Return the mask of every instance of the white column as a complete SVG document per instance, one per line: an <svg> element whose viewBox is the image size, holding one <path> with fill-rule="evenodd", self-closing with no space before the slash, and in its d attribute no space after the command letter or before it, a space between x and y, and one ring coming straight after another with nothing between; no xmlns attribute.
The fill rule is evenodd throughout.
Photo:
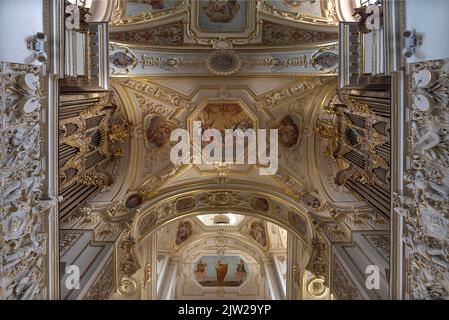
<svg viewBox="0 0 449 320"><path fill-rule="evenodd" d="M265 276L270 297L271 300L281 300L285 299L285 295L283 293L278 281L277 280L277 276L274 264L271 260L268 260L263 262L263 269L264 267Z"/></svg>
<svg viewBox="0 0 449 320"><path fill-rule="evenodd" d="M290 232L288 232L287 237L287 265L286 288L286 300L301 300L301 289L303 269L300 263L300 255L298 241L296 237ZM296 278L294 279L293 271L295 267L297 269Z"/></svg>
<svg viewBox="0 0 449 320"><path fill-rule="evenodd" d="M178 259L174 259L169 262L165 275L164 282L165 285L159 295L159 299L162 300L172 300L174 297L175 290L178 276L178 271L179 261Z"/></svg>

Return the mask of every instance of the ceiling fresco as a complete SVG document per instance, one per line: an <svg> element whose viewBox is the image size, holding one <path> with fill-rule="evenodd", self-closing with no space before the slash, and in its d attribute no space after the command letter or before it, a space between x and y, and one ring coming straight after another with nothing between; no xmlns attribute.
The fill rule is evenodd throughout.
<svg viewBox="0 0 449 320"><path fill-rule="evenodd" d="M270 6L277 10L282 11L299 14L299 13L311 16L315 16L319 17L323 15L322 10L322 6L324 2L320 1L312 1L314 2L295 0L268 0L264 2Z"/></svg>
<svg viewBox="0 0 449 320"><path fill-rule="evenodd" d="M176 0L152 0L144 1L132 0L128 0L126 6L125 13L124 15L128 17L131 16L147 15L159 12L173 8L178 1Z"/></svg>
<svg viewBox="0 0 449 320"><path fill-rule="evenodd" d="M312 3L299 1L244 1L240 0L158 1L124 1L118 2L115 17L110 26L110 39L114 41L131 44L138 43L145 46L205 46L217 49L229 49L250 46L262 47L267 46L291 46L314 42L337 41L337 22L335 4L333 0L325 1L316 1Z"/></svg>
<svg viewBox="0 0 449 320"><path fill-rule="evenodd" d="M346 208L360 205L358 200L333 191L334 169L321 154L321 145L316 144L314 127L317 119L336 94L339 57L337 24L333 14L334 1L254 1L220 0L180 1L121 1L116 11L116 19L110 24L109 63L112 87L117 94L116 104L124 110L133 126L128 152L134 164L125 170L127 178L120 187L121 199L112 204L111 217L115 212L134 217L134 223L123 232L116 248L117 265L126 267L126 261L140 255L126 246L129 239L141 247L152 232L173 223L168 249L184 256L181 274L183 285L178 288L181 296L190 298L208 294L217 294L217 288L226 288L226 292L239 295L248 292L259 297L263 296L263 286L259 284L260 267L254 258L241 250L218 252L216 231L212 237L209 233L218 228L214 223L216 216L225 215L230 219L226 226L220 226L222 233L236 232L247 241L244 248L263 252L277 247L279 264L285 263L286 233L291 232L306 249L316 242L321 246L311 261L312 265L322 263L328 253L328 247L315 232L317 221L332 219L331 208L343 198ZM175 164L169 158L175 142L170 140L171 133L180 127L192 134L193 121L200 121L202 129L277 129L279 146L278 168L274 175L266 176L260 175L261 164L236 164L216 161L202 164L190 162ZM119 269L117 279L119 287L123 287L128 276ZM323 279L328 278L328 269L315 266ZM265 144L265 153L271 152L269 144ZM332 228L322 227L327 232L335 232Z"/></svg>
<svg viewBox="0 0 449 320"><path fill-rule="evenodd" d="M243 32L248 28L249 22L251 2L249 1L218 1L200 0L192 5L197 7L197 23L200 30L207 32L217 32L225 30L228 32Z"/></svg>
<svg viewBox="0 0 449 320"><path fill-rule="evenodd" d="M326 14L335 7L333 1L316 1L312 3L299 1L244 1L212 0L190 1L121 1L116 11L118 16L122 15L120 5L135 9L133 16L110 23L110 71L112 76L160 77L177 76L191 76L264 75L302 75L307 76L336 75L338 63L338 31L335 19ZM139 11L135 8L150 10L147 12Z"/></svg>
<svg viewBox="0 0 449 320"><path fill-rule="evenodd" d="M127 108L136 108L136 123L141 123L142 127L136 137L149 151L142 153L140 177L133 188L138 187L144 190L148 185L152 189L169 181L171 185L175 185L174 177L179 176L179 183L191 181L197 174L213 177L217 175L221 169L213 167L195 166L191 168L177 168L172 165L169 157L172 144L169 140L170 133L176 127L191 128L193 120L200 120L205 128L212 126L220 129L233 128L275 128L279 130L280 144L280 168L278 173L273 179L283 184L287 176L294 177L300 181L306 180L305 162L307 158L297 150L309 147L303 142L309 138L312 132L307 122L315 105L323 103L324 95L320 96L320 92L324 93L331 89L335 80L330 77L319 79L304 78L293 81L288 80L285 85L275 85L285 83L280 80L257 79L251 80L246 79L236 80L205 79L203 80L190 78L185 81L181 80L171 79L163 85L156 81L151 81L122 77L114 79L114 83L127 93L131 99ZM303 181L296 187L290 182L298 198L302 198L301 193L306 189ZM235 165L230 170L237 170L248 175L252 166L242 165L239 170ZM184 84L191 85L190 94L181 91ZM265 178L253 177L264 183L269 183ZM151 180L152 176L159 177L158 182ZM183 176L178 174L186 170ZM275 86L270 91L266 89ZM196 167L199 171L195 173Z"/></svg>
<svg viewBox="0 0 449 320"><path fill-rule="evenodd" d="M223 136L226 129L238 129L245 130L254 128L254 121L246 112L240 103L231 101L229 102L224 101L222 102L207 102L202 108L198 110L198 114L192 121L201 121L201 127L202 131L213 128L220 130Z"/></svg>
<svg viewBox="0 0 449 320"><path fill-rule="evenodd" d="M193 272L195 280L199 282L201 286L210 287L237 287L243 284L243 283L247 278L246 263L240 256L232 255L226 255L222 256L214 255L215 256L209 255L205 256L201 256L196 262Z"/></svg>

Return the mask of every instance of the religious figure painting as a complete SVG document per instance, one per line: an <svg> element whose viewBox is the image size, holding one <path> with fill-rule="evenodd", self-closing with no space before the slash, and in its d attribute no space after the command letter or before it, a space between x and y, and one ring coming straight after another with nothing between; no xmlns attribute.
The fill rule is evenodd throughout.
<svg viewBox="0 0 449 320"><path fill-rule="evenodd" d="M209 0L207 4L204 8L204 12L211 22L226 23L232 21L240 9L240 5L237 0Z"/></svg>
<svg viewBox="0 0 449 320"><path fill-rule="evenodd" d="M258 211L262 211L265 212L269 211L270 207L270 203L268 199L262 197L256 196L257 197L253 197L250 202L252 208Z"/></svg>
<svg viewBox="0 0 449 320"><path fill-rule="evenodd" d="M159 148L165 145L169 141L171 132L175 129L175 125L167 120L161 116L157 115L153 115L146 119L146 142L149 147L154 147Z"/></svg>
<svg viewBox="0 0 449 320"><path fill-rule="evenodd" d="M122 51L118 51L113 53L110 57L110 62L113 66L117 68L124 69L131 67L135 67L136 63L136 58Z"/></svg>
<svg viewBox="0 0 449 320"><path fill-rule="evenodd" d="M133 194L128 197L125 203L125 207L129 209L133 209L136 208L142 204L144 200L142 196L141 195L136 193L137 194Z"/></svg>
<svg viewBox="0 0 449 320"><path fill-rule="evenodd" d="M301 126L299 118L296 116L287 115L282 118L281 121L274 126L275 129L278 129L279 142L282 147L289 149L296 147L300 143Z"/></svg>
<svg viewBox="0 0 449 320"><path fill-rule="evenodd" d="M231 56L222 55L220 56L215 57L211 60L211 64L218 70L223 71L227 71L233 69L235 63Z"/></svg>
<svg viewBox="0 0 449 320"><path fill-rule="evenodd" d="M139 228L138 226L139 234L142 235L150 229L155 225L158 219L158 215L156 213L152 212L143 217L139 223Z"/></svg>
<svg viewBox="0 0 449 320"><path fill-rule="evenodd" d="M128 1L126 9L126 16L138 16L147 13L154 13L172 8L173 8L178 0L138 0L140 1L134 0L130 0L132 1Z"/></svg>
<svg viewBox="0 0 449 320"><path fill-rule="evenodd" d="M309 1L311 0L267 0L267 3L272 6L275 10L280 11L297 14L300 13L310 16L320 17L323 15L320 1L315 0Z"/></svg>
<svg viewBox="0 0 449 320"><path fill-rule="evenodd" d="M203 31L238 32L246 31L248 21L247 17L248 7L247 1L237 0L199 0L199 15L198 19L200 29Z"/></svg>
<svg viewBox="0 0 449 320"><path fill-rule="evenodd" d="M307 193L308 194L303 195L301 199L303 203L307 206L312 208L317 209L321 206L321 203L319 199L312 195Z"/></svg>
<svg viewBox="0 0 449 320"><path fill-rule="evenodd" d="M210 103L205 106L199 116L194 121L201 121L202 129L203 131L209 129L219 129L224 137L225 129L240 129L244 131L249 128L253 128L253 122L238 103L228 102L221 103Z"/></svg>
<svg viewBox="0 0 449 320"><path fill-rule="evenodd" d="M225 50L219 50L214 52L208 57L207 62L207 66L210 71L215 74L222 75L227 75L232 74L238 71L242 65L242 61L233 51Z"/></svg>
<svg viewBox="0 0 449 320"><path fill-rule="evenodd" d="M179 211L183 211L191 209L195 206L195 199L192 197L187 197L179 199L178 199L175 205L176 210Z"/></svg>
<svg viewBox="0 0 449 320"><path fill-rule="evenodd" d="M193 270L195 279L204 287L239 287L247 278L247 266L245 261L240 256L234 255L225 256L211 255L201 256L196 262Z"/></svg>
<svg viewBox="0 0 449 320"><path fill-rule="evenodd" d="M313 55L312 54L311 62L312 66L320 71L330 70L336 68L339 60L338 56L335 52L331 51L321 51L323 52L318 52Z"/></svg>
<svg viewBox="0 0 449 320"><path fill-rule="evenodd" d="M299 215L293 212L289 212L288 217L289 215L289 220L294 230L295 230L300 234L305 235L307 230L306 223L304 219Z"/></svg>
<svg viewBox="0 0 449 320"><path fill-rule="evenodd" d="M299 7L303 1L299 0L283 0L284 3L289 6L294 7Z"/></svg>
<svg viewBox="0 0 449 320"><path fill-rule="evenodd" d="M192 226L190 222L181 222L179 225L177 230L175 243L179 246L180 245L187 240L191 236L192 232Z"/></svg>
<svg viewBox="0 0 449 320"><path fill-rule="evenodd" d="M267 241L266 237L265 228L263 224L259 222L254 222L251 224L250 233L251 237L258 243L263 247L265 247L267 245Z"/></svg>

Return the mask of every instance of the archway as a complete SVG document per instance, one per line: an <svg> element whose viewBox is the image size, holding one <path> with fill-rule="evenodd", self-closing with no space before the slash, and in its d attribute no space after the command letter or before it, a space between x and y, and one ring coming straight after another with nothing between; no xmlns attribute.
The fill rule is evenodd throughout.
<svg viewBox="0 0 449 320"><path fill-rule="evenodd" d="M141 255L138 249L143 240L160 227L184 218L207 213L226 213L230 212L257 217L276 224L291 232L308 248L308 261L311 253L312 241L315 236L310 219L301 209L294 205L294 200L282 197L273 193L262 192L249 188L245 190L241 188L230 189L216 188L212 191L202 188L195 190L190 189L186 191L180 190L175 194L165 193L161 199L155 198L141 212L137 212L134 221L118 240L115 247L117 287L121 293L126 295L135 291L136 287L131 278L142 266ZM209 190L214 189L209 186Z"/></svg>

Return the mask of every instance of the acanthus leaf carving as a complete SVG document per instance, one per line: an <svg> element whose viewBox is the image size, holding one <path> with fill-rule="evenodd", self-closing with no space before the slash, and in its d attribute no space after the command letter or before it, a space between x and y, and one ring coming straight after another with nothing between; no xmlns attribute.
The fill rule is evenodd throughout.
<svg viewBox="0 0 449 320"><path fill-rule="evenodd" d="M449 70L449 59L415 63L410 65L411 75L409 79L409 89L415 98L410 107L411 118L408 126L410 136L408 138L410 144L408 158L408 170L403 173L405 190L400 194L395 194L393 203L395 212L404 219L406 227L402 238L405 244L408 263L407 277L408 281L408 297L412 299L449 299L449 243L448 239L449 229L449 173L447 166L449 157L448 146L448 104L442 97L449 94L448 87L439 85L442 82L447 81L447 74ZM428 84L418 83L415 78L421 72L430 72L433 76ZM428 101L426 97L434 97L433 101Z"/></svg>
<svg viewBox="0 0 449 320"><path fill-rule="evenodd" d="M0 116L3 120L0 130L1 152L9 156L1 158L1 167L0 230L0 299L26 299L45 298L46 293L45 288L46 253L47 237L44 231L43 218L46 212L56 204L57 200L52 198L45 199L43 185L44 180L43 169L39 160L41 153L41 132L40 103L35 104L32 111L23 109L23 101L40 101L41 92L39 86L40 67L2 62L0 68L2 75L9 75L1 78L1 89L6 95L0 95L1 101ZM31 91L21 89L20 79L27 75L36 80L35 88Z"/></svg>

